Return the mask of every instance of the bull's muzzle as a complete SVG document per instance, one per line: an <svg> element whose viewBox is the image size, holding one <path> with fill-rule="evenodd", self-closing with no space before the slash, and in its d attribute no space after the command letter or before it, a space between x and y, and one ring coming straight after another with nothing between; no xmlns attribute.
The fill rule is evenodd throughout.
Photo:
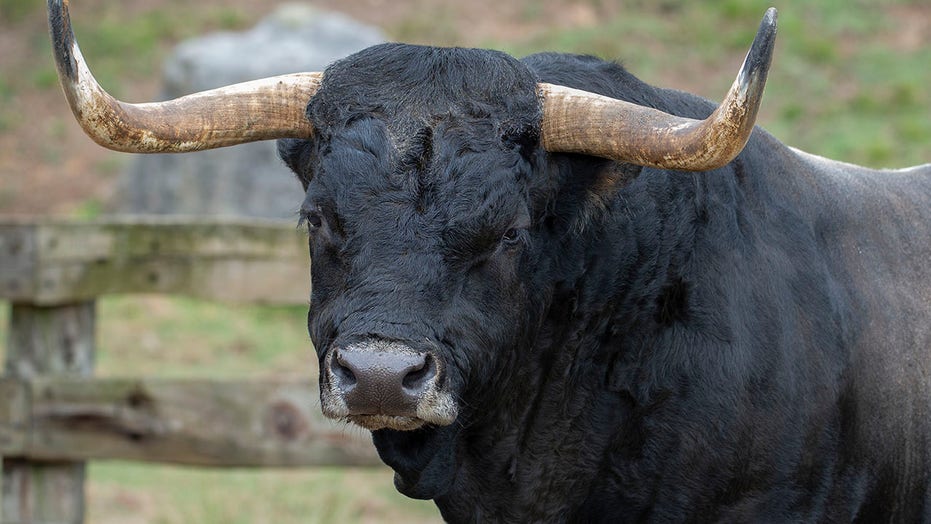
<svg viewBox="0 0 931 524"><path fill-rule="evenodd" d="M331 347L324 361L324 374L321 384L321 397L324 414L330 418L347 419L367 429L374 430L386 428L401 430L414 430L426 424L447 425L455 420L458 410L450 394L442 389L444 368L442 362L434 353L418 351L405 344L373 339L353 344Z"/></svg>

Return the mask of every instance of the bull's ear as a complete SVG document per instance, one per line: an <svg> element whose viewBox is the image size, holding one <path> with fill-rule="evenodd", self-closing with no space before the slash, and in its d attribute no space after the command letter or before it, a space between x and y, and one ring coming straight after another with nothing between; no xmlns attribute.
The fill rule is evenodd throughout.
<svg viewBox="0 0 931 524"><path fill-rule="evenodd" d="M277 142L278 155L297 177L306 191L312 177L312 168L311 164L312 154L312 145L310 141L302 139L279 139Z"/></svg>
<svg viewBox="0 0 931 524"><path fill-rule="evenodd" d="M567 229L577 231L586 229L601 218L617 199L617 195L638 178L643 171L643 167L632 164L620 163L584 155L574 155L557 163L562 176L552 173L560 180L557 198L560 203L556 206L564 214L556 223L562 223ZM568 171L572 176L564 176Z"/></svg>

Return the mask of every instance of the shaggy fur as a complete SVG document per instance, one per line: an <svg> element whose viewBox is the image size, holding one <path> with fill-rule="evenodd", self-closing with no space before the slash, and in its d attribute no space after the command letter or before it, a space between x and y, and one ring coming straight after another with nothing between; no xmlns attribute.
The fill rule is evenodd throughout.
<svg viewBox="0 0 931 524"><path fill-rule="evenodd" d="M309 328L322 364L332 345L372 337L435 353L443 362L442 388L458 402L459 416L453 424L410 431L378 430L372 433L381 458L396 471L396 487L408 496L433 499L450 522L674 522L931 521L931 200L931 166L887 173L836 163L789 149L758 128L739 157L723 168L698 174L646 168L578 155L548 154L539 147L538 80L576 87L688 117L704 118L715 104L688 94L649 87L615 64L583 56L540 54L520 61L493 51L390 45L373 47L330 66L307 112L318 133L312 141L283 140L279 151L307 188L302 213L309 225L313 281Z"/></svg>

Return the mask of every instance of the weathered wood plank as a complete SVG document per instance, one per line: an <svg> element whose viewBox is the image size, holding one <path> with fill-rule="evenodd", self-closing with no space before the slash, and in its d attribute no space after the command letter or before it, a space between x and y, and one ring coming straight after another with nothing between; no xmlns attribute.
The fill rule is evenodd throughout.
<svg viewBox="0 0 931 524"><path fill-rule="evenodd" d="M1 524L79 524L83 522L85 507L83 481L86 475L85 463L81 462L44 463L38 464L32 460L12 458L4 460L3 484L2 495L4 502L3 511L0 515ZM15 507L11 503L16 501L22 502Z"/></svg>
<svg viewBox="0 0 931 524"><path fill-rule="evenodd" d="M0 297L13 301L47 305L68 303L114 293L171 293L227 302L248 302L290 304L307 304L310 290L309 259L306 236L291 223L267 220L233 221L217 219L145 217L83 222L0 223Z"/></svg>
<svg viewBox="0 0 931 524"><path fill-rule="evenodd" d="M23 305L15 305L11 308L9 320L10 328L5 367L8 376L29 380L40 375L65 376L70 375L86 376L92 373L94 361L96 318L94 302L83 302L66 306L47 307Z"/></svg>
<svg viewBox="0 0 931 524"><path fill-rule="evenodd" d="M36 459L52 460L116 459L217 467L242 467L369 466L380 465L368 434L325 419L320 412L317 386L313 382L128 379L75 379L38 377L19 386L28 388L30 431L20 454Z"/></svg>
<svg viewBox="0 0 931 524"><path fill-rule="evenodd" d="M14 455L26 448L29 430L29 424L31 420L31 408L28 396L28 384L18 379L1 379L0 384L0 456L7 455Z"/></svg>
<svg viewBox="0 0 931 524"><path fill-rule="evenodd" d="M92 372L93 363L95 320L95 306L92 301L63 306L47 307L16 305L11 310L9 341L6 358L4 386L0 389L12 392L14 400L4 408L6 423L0 424L12 428L13 438L5 445L12 445L19 441L30 442L32 425L30 420L23 421L21 417L31 412L31 393L21 387L39 375L54 376L87 376ZM57 461L53 462L39 461L4 452L0 512L4 523L43 523L80 524L84 517L84 490L85 466L83 462Z"/></svg>

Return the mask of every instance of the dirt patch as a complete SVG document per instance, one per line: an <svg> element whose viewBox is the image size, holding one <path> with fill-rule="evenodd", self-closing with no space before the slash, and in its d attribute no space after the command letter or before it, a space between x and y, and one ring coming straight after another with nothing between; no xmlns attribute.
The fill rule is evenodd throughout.
<svg viewBox="0 0 931 524"><path fill-rule="evenodd" d="M885 35L885 43L892 48L906 52L911 52L931 46L931 4L917 5L895 6L890 9L897 23Z"/></svg>

